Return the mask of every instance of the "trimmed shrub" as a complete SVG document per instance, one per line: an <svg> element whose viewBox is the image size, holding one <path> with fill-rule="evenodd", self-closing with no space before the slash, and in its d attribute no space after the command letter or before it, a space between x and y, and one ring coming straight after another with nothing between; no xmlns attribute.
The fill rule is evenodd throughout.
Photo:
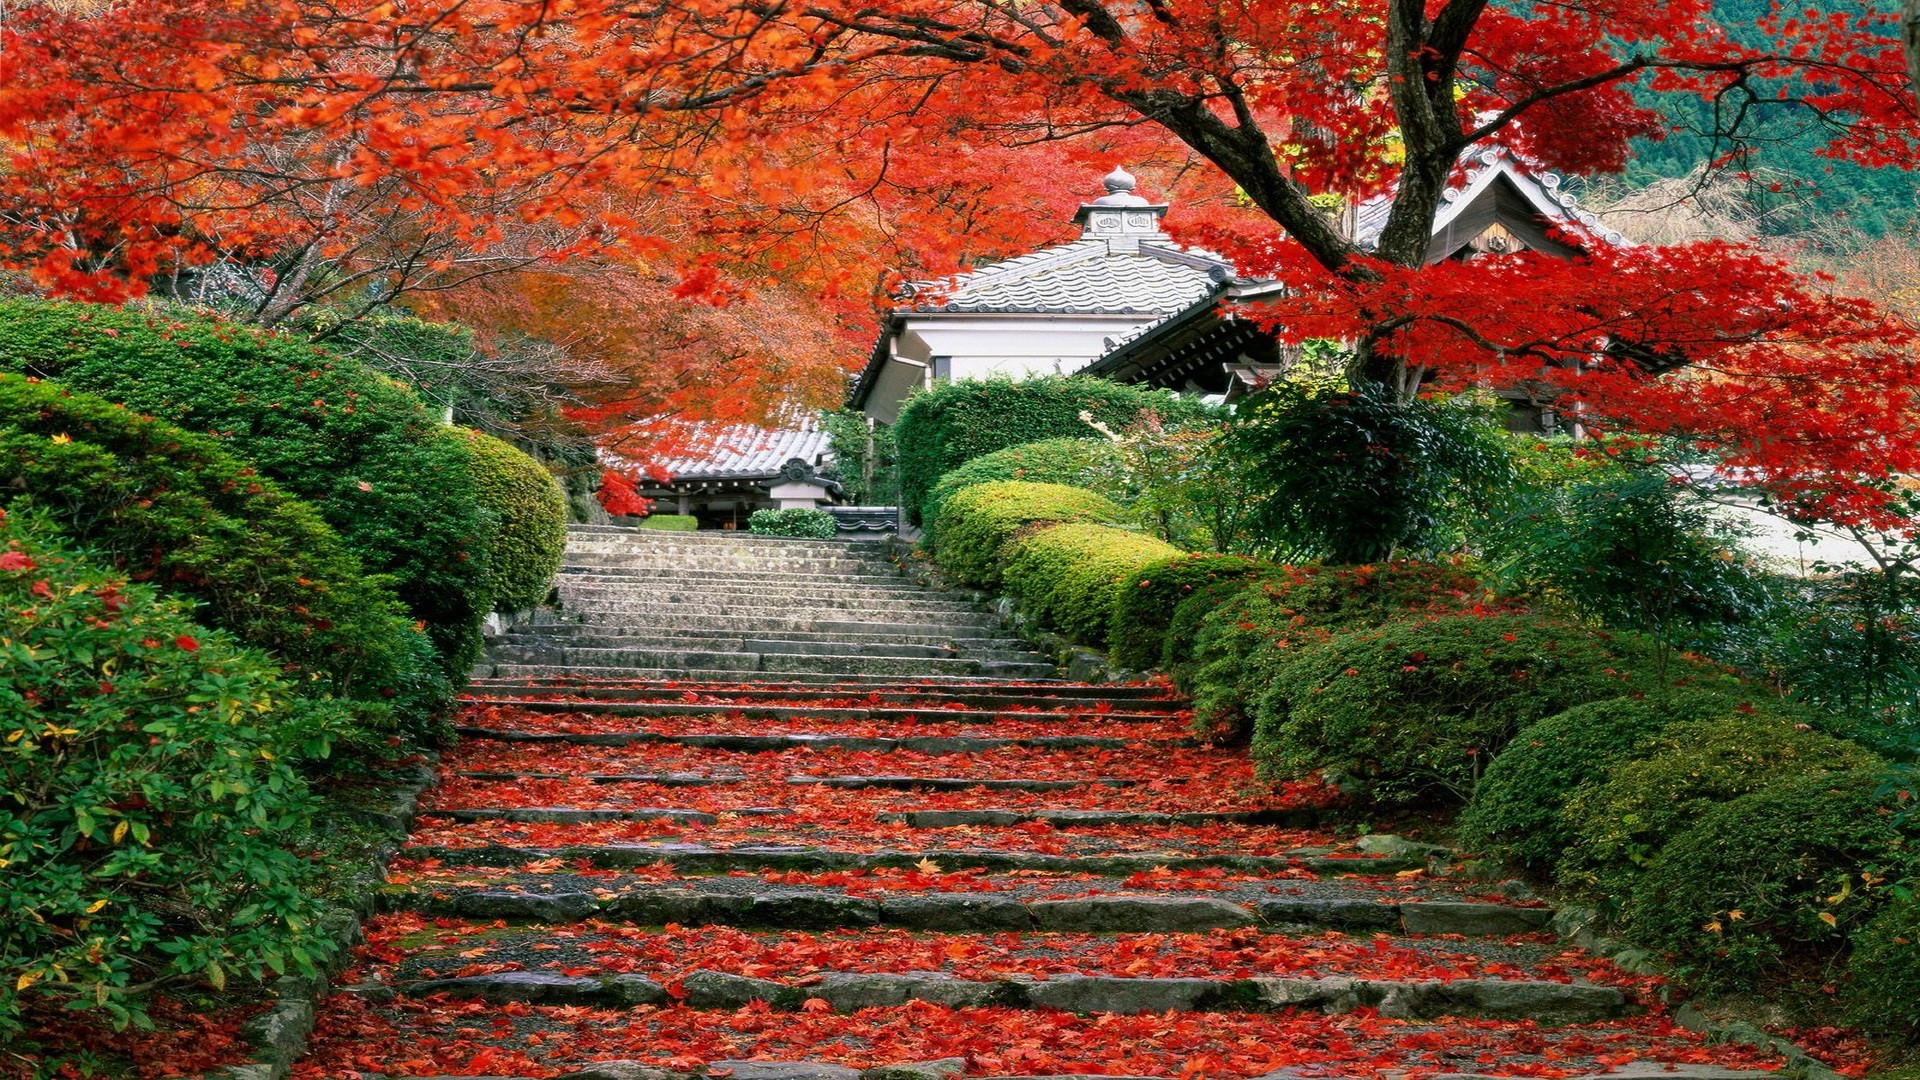
<svg viewBox="0 0 1920 1080"><path fill-rule="evenodd" d="M1094 493L1062 485L1008 481L979 484L955 493L944 507L943 541L935 554L940 566L962 584L989 588L999 585L1008 545L1020 534L1045 525L1069 523L1111 524L1123 520L1123 511L1108 499Z"/></svg>
<svg viewBox="0 0 1920 1080"><path fill-rule="evenodd" d="M651 514L633 524L638 528L668 531L698 531L698 519L692 515L664 514Z"/></svg>
<svg viewBox="0 0 1920 1080"><path fill-rule="evenodd" d="M425 623L446 674L464 682L480 647L479 622L488 609L486 556L492 524L476 490L468 453L437 434L439 426L412 392L356 361L345 360L296 337L270 333L177 309L154 312L86 304L15 300L0 303L0 369L53 379L193 431L209 433L297 497L311 503L371 571L393 575L396 590L415 618Z"/></svg>
<svg viewBox="0 0 1920 1080"><path fill-rule="evenodd" d="M1864 748L1794 725L1776 715L1736 716L1670 726L1649 744L1650 755L1618 765L1605 780L1577 792L1566 804L1565 817L1575 837L1559 863L1562 880L1617 895L1630 890L1639 867L1711 808L1758 789L1780 778L1813 773L1834 773L1875 767L1880 760Z"/></svg>
<svg viewBox="0 0 1920 1080"><path fill-rule="evenodd" d="M566 537L566 505L564 495L550 472L536 460L506 442L477 431L443 427L446 436L464 444L471 456L476 490L496 522L487 554L487 588L492 610L519 611L539 605L548 596L563 556Z"/></svg>
<svg viewBox="0 0 1920 1080"><path fill-rule="evenodd" d="M330 949L319 925L320 905L305 887L316 869L276 839L308 824L313 802L295 764L326 752L334 705L300 701L269 659L189 621L178 603L79 559L38 516L0 513L0 857L6 868L0 895L0 1043L13 1031L28 999L105 1011L118 1023L141 1015L138 986L177 980L220 987L229 976L260 977L266 969L312 976Z"/></svg>
<svg viewBox="0 0 1920 1080"><path fill-rule="evenodd" d="M1279 567L1260 573L1250 588L1191 597L1175 613L1175 625L1197 622L1190 664L1180 670L1183 686L1194 698L1196 726L1212 734L1244 735L1251 726L1253 705L1265 690L1272 668L1289 649L1322 640L1338 630L1374 626L1411 615L1481 609L1481 584L1470 575L1448 564L1405 561L1371 567ZM1186 648L1177 637L1166 645L1170 655Z"/></svg>
<svg viewBox="0 0 1920 1080"><path fill-rule="evenodd" d="M1466 801L1485 766L1526 725L1579 704L1653 689L1646 644L1541 615L1469 613L1403 621L1372 629L1351 631L1283 652L1258 703L1252 747L1257 766L1267 775L1295 777L1318 773L1382 802Z"/></svg>
<svg viewBox="0 0 1920 1080"><path fill-rule="evenodd" d="M1684 970L1708 983L1745 981L1790 953L1816 957L1837 954L1849 935L1874 917L1883 890L1866 887L1911 865L1913 843L1894 823L1878 770L1784 777L1728 803L1710 808L1654 856L1634 888L1626 912L1626 928L1639 941L1677 956Z"/></svg>
<svg viewBox="0 0 1920 1080"><path fill-rule="evenodd" d="M834 537L838 530L837 521L832 514L824 510L807 508L789 509L764 509L755 511L748 519L748 530L755 535L793 538L826 539Z"/></svg>
<svg viewBox="0 0 1920 1080"><path fill-rule="evenodd" d="M1564 812L1566 803L1581 786L1602 781L1619 763L1644 755L1661 731L1676 723L1728 718L1749 705L1751 687L1730 678L1709 679L1666 693L1642 698L1620 697L1582 704L1528 726L1495 758L1474 790L1472 801L1457 822L1462 837L1481 852L1537 872L1550 868L1575 841Z"/></svg>
<svg viewBox="0 0 1920 1080"><path fill-rule="evenodd" d="M908 399L894 428L902 503L913 516L913 523L921 525L920 512L939 479L968 461L1007 447L1052 438L1085 438L1091 431L1080 417L1082 411L1118 429L1150 410L1166 422L1178 425L1205 422L1218 412L1195 398L1184 398L1169 392L1123 385L1095 377L1062 376L1025 379L1017 382L1004 379L948 382Z"/></svg>
<svg viewBox="0 0 1920 1080"><path fill-rule="evenodd" d="M1044 624L1083 644L1103 646L1128 581L1144 566L1162 562L1179 553L1177 549L1155 538L1104 525L1086 523L1055 525L1019 538L1009 547L1003 578L1008 588Z"/></svg>
<svg viewBox="0 0 1920 1080"><path fill-rule="evenodd" d="M1146 565L1130 577L1117 602L1108 636L1112 661L1125 668L1148 669L1163 663L1169 631L1178 605L1199 591L1219 583L1242 584L1252 575L1276 569L1251 558L1235 555L1184 553Z"/></svg>
<svg viewBox="0 0 1920 1080"><path fill-rule="evenodd" d="M1886 905L1874 918L1853 935L1847 980L1843 992L1852 1021L1869 1031L1897 1036L1911 1042L1920 1041L1920 896L1909 894Z"/></svg>
<svg viewBox="0 0 1920 1080"><path fill-rule="evenodd" d="M412 624L385 577L371 577L314 510L224 451L214 441L55 384L0 374L0 505L36 506L63 530L124 571L200 604L199 618L275 655L304 686L310 674L322 690L359 702L360 727L371 734L392 734L396 718L405 734L418 735L451 704L453 690L437 666L430 643Z"/></svg>
<svg viewBox="0 0 1920 1080"><path fill-rule="evenodd" d="M1079 437L1046 439L1004 448L968 461L938 478L921 509L921 521L930 540L937 543L938 516L946 500L961 489L982 483L1001 481L1017 481L1058 484L1092 490L1124 503L1126 494L1117 479L1122 469L1122 455L1113 443L1103 438Z"/></svg>

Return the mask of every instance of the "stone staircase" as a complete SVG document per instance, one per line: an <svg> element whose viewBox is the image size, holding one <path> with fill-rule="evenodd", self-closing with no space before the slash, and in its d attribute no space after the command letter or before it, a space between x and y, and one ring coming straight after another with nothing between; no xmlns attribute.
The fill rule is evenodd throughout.
<svg viewBox="0 0 1920 1080"><path fill-rule="evenodd" d="M788 540L721 532L686 533L579 524L571 527L558 585L560 613L542 613L490 641L478 678L624 677L691 680L726 680L775 674L793 681L1004 678L1048 679L1060 674L1050 662L1004 631L990 612L970 600L916 584L894 563L885 540Z"/></svg>
<svg viewBox="0 0 1920 1080"><path fill-rule="evenodd" d="M590 1080L936 1080L943 1077L1365 1078L1536 1076L1751 1080L1779 1061L1678 1030L1646 980L1561 945L1547 930L1553 911L1520 892L1451 876L1440 848L1323 826L1323 791L1258 783L1244 750L1198 744L1185 703L1155 685L1095 686L1060 681L970 604L906 583L876 546L580 529L570 543L562 619L515 628L468 691L458 744L443 757L345 986L324 1003L299 1079L474 1076Z"/></svg>

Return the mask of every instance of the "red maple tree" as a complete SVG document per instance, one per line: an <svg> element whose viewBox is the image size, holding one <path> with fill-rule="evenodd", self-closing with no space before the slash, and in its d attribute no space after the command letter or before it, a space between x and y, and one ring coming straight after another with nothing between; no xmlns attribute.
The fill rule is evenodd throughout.
<svg viewBox="0 0 1920 1080"><path fill-rule="evenodd" d="M1597 422L1713 443L1749 474L1832 516L1875 517L1879 477L1920 467L1909 325L1868 305L1834 297L1765 254L1730 243L1592 252L1569 262L1526 253L1424 266L1435 212L1466 151L1496 143L1539 166L1586 174L1621 169L1632 137L1660 135L1667 122L1632 94L1640 86L1720 101L1730 141L1750 136L1739 102L1760 96L1794 101L1831 132L1830 154L1873 165L1909 164L1919 130L1893 17L1778 11L1765 25L1772 48L1745 47L1715 26L1707 0L1599 0L1494 6L1483 0L1110 0L751 3L744 0L418 0L175 0L84 15L31 7L6 28L0 131L12 151L0 232L9 260L49 288L81 295L126 296L157 275L223 258L272 268L272 289L358 272L390 289L429 287L490 260L519 266L614 250L680 268L683 295L729 296L739 271L794 283L841 311L870 301L887 281L1028 248L1079 194L1066 168L1125 160L1182 203L1189 229L1245 269L1297 287L1258 314L1286 335L1356 342L1347 377L1410 396L1425 388L1520 377L1558 385ZM1391 200L1377 243L1363 249L1323 209L1329 202L1378 196Z"/></svg>

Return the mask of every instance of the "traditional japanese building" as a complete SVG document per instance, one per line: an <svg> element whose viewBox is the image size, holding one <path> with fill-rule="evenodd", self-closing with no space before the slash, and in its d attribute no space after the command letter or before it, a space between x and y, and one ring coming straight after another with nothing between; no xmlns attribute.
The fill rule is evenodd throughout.
<svg viewBox="0 0 1920 1080"><path fill-rule="evenodd" d="M830 461L828 433L813 424L804 422L790 428L767 428L742 424L711 428L697 424L687 440L702 449L657 464L671 479L642 481L639 493L656 501L657 512L695 516L701 529L746 529L748 516L761 509L824 508L840 500L841 484L822 473Z"/></svg>
<svg viewBox="0 0 1920 1080"><path fill-rule="evenodd" d="M1275 282L1244 278L1218 256L1182 248L1160 230L1167 207L1134 195L1135 180L1120 169L1104 178L1105 194L1080 208L1074 219L1082 227L1081 238L946 280L918 285L885 317L872 353L851 395L851 405L890 423L909 392L938 380L1061 373L1084 374L1233 399L1289 369L1298 357L1237 309L1278 292ZM1627 240L1580 206L1552 173L1532 171L1496 147L1465 158L1460 185L1446 192L1435 218L1429 262L1529 249L1568 256L1592 244L1625 245ZM1554 431L1559 424L1549 397L1527 387L1501 387L1496 391L1516 404L1509 424L1518 430ZM1392 204L1382 197L1359 204L1346 224L1362 249L1375 245Z"/></svg>

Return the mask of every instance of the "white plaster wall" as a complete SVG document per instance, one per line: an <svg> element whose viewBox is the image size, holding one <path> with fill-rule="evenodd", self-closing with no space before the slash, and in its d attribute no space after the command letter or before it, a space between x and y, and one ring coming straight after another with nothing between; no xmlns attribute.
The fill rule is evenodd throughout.
<svg viewBox="0 0 1920 1080"><path fill-rule="evenodd" d="M1106 353L1114 342L1157 320L1159 316L968 315L930 314L909 317L894 342L894 355L931 365L940 357L947 358L947 375L954 380L975 380L996 377L1019 378L1075 372ZM893 422L903 399L927 377L923 369L891 359L880 375L865 410L882 422Z"/></svg>

